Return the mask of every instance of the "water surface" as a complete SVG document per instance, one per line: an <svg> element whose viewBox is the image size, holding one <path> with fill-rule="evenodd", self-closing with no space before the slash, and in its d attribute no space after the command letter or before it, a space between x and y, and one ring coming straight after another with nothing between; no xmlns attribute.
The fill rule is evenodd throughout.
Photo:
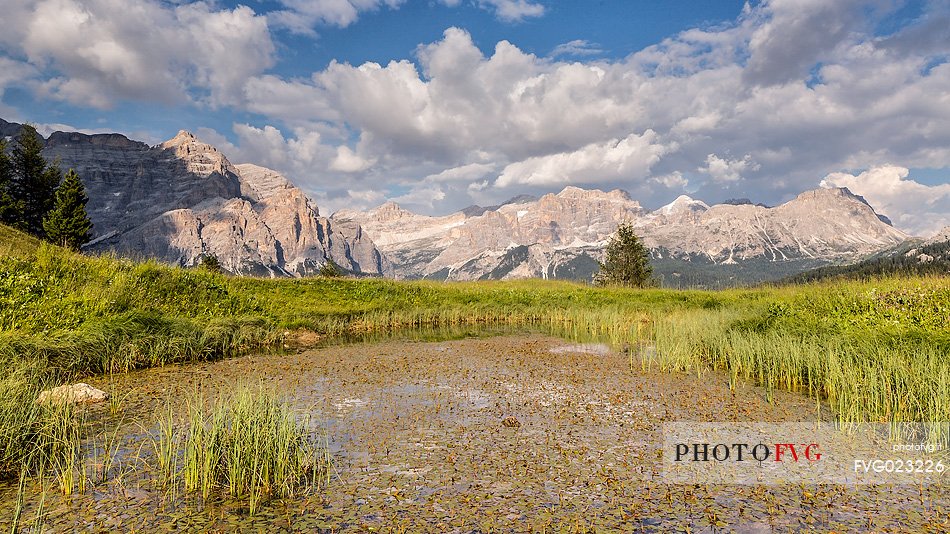
<svg viewBox="0 0 950 534"><path fill-rule="evenodd" d="M69 501L51 492L45 502L48 525L57 530L196 529L302 531L370 530L465 532L551 530L716 531L763 532L795 530L939 531L947 526L950 501L945 487L804 487L668 486L661 481L660 426L666 421L812 421L832 417L826 410L818 414L814 400L793 393L775 392L771 404L763 390L746 385L730 391L727 377L717 374L689 375L643 370L625 354L588 340L581 344L533 332L486 337L462 330L436 341L402 339L328 345L294 354L249 356L214 363L168 367L91 381L95 385L125 398L122 417L129 450L153 427L154 412L170 403L178 408L198 390L208 399L244 384L264 383L285 395L318 438L328 441L333 459L332 481L320 492L287 502L273 502L252 518L239 502L202 503L162 495L132 459L116 468L110 480ZM104 406L90 417L115 426ZM24 516L29 521L38 501L35 486ZM0 494L0 510L8 509L13 487ZM0 513L0 528L10 514Z"/></svg>

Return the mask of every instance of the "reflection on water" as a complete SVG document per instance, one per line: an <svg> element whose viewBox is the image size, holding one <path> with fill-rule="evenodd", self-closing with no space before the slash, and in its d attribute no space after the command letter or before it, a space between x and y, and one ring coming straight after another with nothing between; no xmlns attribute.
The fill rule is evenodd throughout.
<svg viewBox="0 0 950 534"><path fill-rule="evenodd" d="M583 343L579 344L575 344L563 345L552 348L550 352L555 354L576 353L588 354L605 356L611 352L611 347L604 343Z"/></svg>

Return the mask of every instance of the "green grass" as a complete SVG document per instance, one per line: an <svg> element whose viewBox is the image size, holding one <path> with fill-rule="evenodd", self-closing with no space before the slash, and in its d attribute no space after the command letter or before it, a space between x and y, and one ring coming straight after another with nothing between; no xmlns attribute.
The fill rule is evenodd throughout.
<svg viewBox="0 0 950 534"><path fill-rule="evenodd" d="M603 289L565 282L532 280L505 282L442 283L324 278L271 280L227 277L202 270L186 270L107 257L82 257L0 226L0 368L4 369L1 379L19 384L0 390L0 406L18 406L35 394L37 384L179 362L207 361L280 346L302 330L322 337L419 327L481 325L531 326L577 339L604 339L619 345L654 346L642 364L701 374L712 368L726 371L734 383L744 379L774 389L791 389L829 401L843 420L948 422L950 416L950 282L947 277L909 277L825 282L805 285L705 291ZM30 428L34 411L25 408L7 416L4 428ZM8 477L17 474L15 458L2 451ZM17 435L2 434L4 451L16 451Z"/></svg>
<svg viewBox="0 0 950 534"><path fill-rule="evenodd" d="M5 225L0 224L0 255L5 256L27 256L39 248L42 241L25 233L16 230Z"/></svg>
<svg viewBox="0 0 950 534"><path fill-rule="evenodd" d="M159 485L166 491L175 491L182 485L186 493L198 495L205 502L217 494L224 494L237 499L246 499L251 515L268 499L293 497L303 488L317 486L328 471L328 457L305 425L299 422L290 407L275 394L262 386L255 388L241 387L232 395L208 405L200 395L191 399L186 423L177 425L173 409L169 407L159 419L153 445Z"/></svg>
<svg viewBox="0 0 950 534"><path fill-rule="evenodd" d="M61 491L67 495L85 488L83 463L80 452L81 430L83 426L83 417L81 412L71 405L39 404L34 402L42 384L21 367L6 371L0 378L0 478L9 478L20 475L52 475Z"/></svg>

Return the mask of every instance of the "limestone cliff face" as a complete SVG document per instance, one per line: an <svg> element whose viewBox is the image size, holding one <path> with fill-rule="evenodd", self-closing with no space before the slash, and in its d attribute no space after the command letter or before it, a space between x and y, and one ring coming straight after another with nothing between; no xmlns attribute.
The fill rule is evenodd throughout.
<svg viewBox="0 0 950 534"><path fill-rule="evenodd" d="M94 224L94 239L86 248L91 251L108 251L185 266L195 265L204 254L215 254L224 268L235 274L271 276L303 276L315 273L329 258L344 269L363 274L384 276L392 273L388 262L356 223L337 223L320 216L318 208L304 192L274 171L253 165L233 165L219 150L184 131L154 148L117 134L94 135L56 132L46 141L44 156L59 160L63 168L75 168L82 178L90 198L87 209Z"/></svg>
<svg viewBox="0 0 950 534"><path fill-rule="evenodd" d="M384 253L394 261L396 276L408 278L424 277L454 279L545 277L587 278L595 269L607 240L621 222L631 222L653 252L654 257L671 274L677 274L676 265L701 264L728 270L729 266L757 265L757 269L774 270L775 278L821 264L859 257L903 242L909 236L891 226L861 198L844 189L820 189L803 193L795 199L775 208L749 204L709 205L684 196L652 212L644 209L624 191L605 192L568 187L559 193L510 203L491 209L467 210L442 217L429 217L411 213L390 202L368 212L343 212L333 215L359 222ZM770 278L767 272L758 279Z"/></svg>
<svg viewBox="0 0 950 534"><path fill-rule="evenodd" d="M649 247L666 249L673 256L695 255L705 257L716 263L730 263L757 258L778 261L801 259L834 260L838 258L859 257L905 241L909 236L887 224L864 200L845 189L832 188L806 191L791 201L773 208L748 204L739 205L725 204L710 207L684 196L635 222Z"/></svg>

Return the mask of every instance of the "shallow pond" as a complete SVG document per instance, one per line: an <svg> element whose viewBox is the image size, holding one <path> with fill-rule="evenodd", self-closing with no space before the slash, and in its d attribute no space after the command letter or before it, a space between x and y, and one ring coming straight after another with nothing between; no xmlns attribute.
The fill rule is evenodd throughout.
<svg viewBox="0 0 950 534"><path fill-rule="evenodd" d="M154 426L154 413L169 403L179 407L199 389L207 399L241 385L262 382L277 387L312 424L315 434L328 441L334 459L330 484L316 493L291 501L273 501L252 517L238 502L200 503L184 498L173 499L156 490L130 453L119 458L106 481L69 500L50 490L42 503L46 529L106 531L158 530L327 531L485 532L490 531L791 531L946 531L950 517L950 497L944 486L668 486L660 479L660 426L667 421L813 421L819 416L813 399L777 391L770 404L763 389L746 385L730 391L726 376L707 373L700 377L631 368L628 356L597 343L577 344L541 334L524 334L432 341L390 340L326 346L288 355L251 356L208 364L168 367L90 381L122 399L120 416L111 417L106 406L91 408L90 419L109 429L121 423L122 449L131 451ZM8 529L15 487L0 488L0 529ZM27 525L35 519L41 489L32 484L23 516Z"/></svg>

